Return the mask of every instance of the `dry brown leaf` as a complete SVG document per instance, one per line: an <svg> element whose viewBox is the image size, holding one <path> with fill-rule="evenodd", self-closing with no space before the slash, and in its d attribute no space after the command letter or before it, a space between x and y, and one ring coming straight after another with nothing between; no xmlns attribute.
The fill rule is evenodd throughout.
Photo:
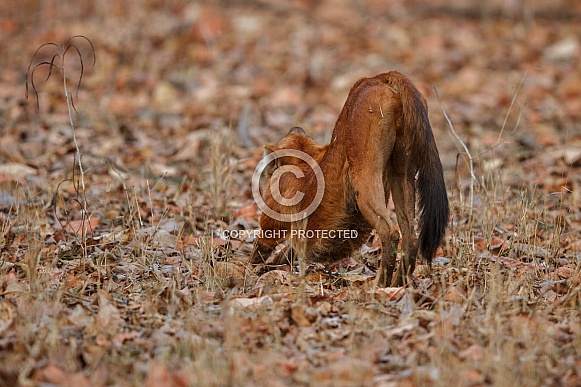
<svg viewBox="0 0 581 387"><path fill-rule="evenodd" d="M153 92L153 101L157 106L158 109L169 112L177 112L180 110L181 104L179 100L178 101L179 96L177 91L175 87L170 83L166 81L158 82Z"/></svg>
<svg viewBox="0 0 581 387"><path fill-rule="evenodd" d="M262 307L273 304L273 299L269 296L262 296L264 297L252 298L235 298L231 299L228 303L229 306L235 309L243 309L251 307Z"/></svg>
<svg viewBox="0 0 581 387"><path fill-rule="evenodd" d="M504 266L511 269L519 269L527 271L534 271L535 267L534 263L528 263L517 260L513 258L505 257L494 257L490 259L493 261L497 261L499 262Z"/></svg>
<svg viewBox="0 0 581 387"><path fill-rule="evenodd" d="M123 332L116 335L112 340L113 343L119 346L121 346L124 342L128 340L132 340L136 337L138 336L139 332L137 331L130 331L126 332Z"/></svg>
<svg viewBox="0 0 581 387"><path fill-rule="evenodd" d="M122 229L114 231L102 234L103 235L93 237L93 239L100 242L104 244L113 243L118 243L123 244L127 242L131 237L132 233L129 229Z"/></svg>
<svg viewBox="0 0 581 387"><path fill-rule="evenodd" d="M355 286L360 286L365 283L372 283L375 277L370 275L364 274L346 273L341 277L345 280L351 283Z"/></svg>
<svg viewBox="0 0 581 387"><path fill-rule="evenodd" d="M146 266L140 263L136 262L134 263L125 263L117 265L113 267L112 271L119 274L140 274L146 271Z"/></svg>
<svg viewBox="0 0 581 387"><path fill-rule="evenodd" d="M392 337L398 339L402 338L403 337L408 333L416 329L417 325L417 321L412 321L408 320L397 326L388 330L387 329L386 335L387 333L387 337Z"/></svg>
<svg viewBox="0 0 581 387"><path fill-rule="evenodd" d="M149 227L141 229L135 231L136 236L147 236L147 243L156 247L172 247L176 246L177 236L173 234L166 230L155 227Z"/></svg>
<svg viewBox="0 0 581 387"><path fill-rule="evenodd" d="M304 305L296 304L298 305L293 305L291 308L291 317L294 322L300 327L306 327L311 325L311 323L305 316L305 307Z"/></svg>
<svg viewBox="0 0 581 387"><path fill-rule="evenodd" d="M73 310L68 314L67 318L69 322L75 326L82 327L88 327L92 325L94 318L88 314L83 306L77 304Z"/></svg>
<svg viewBox="0 0 581 387"><path fill-rule="evenodd" d="M25 164L17 163L7 163L3 164L0 164L0 175L5 175L10 176L16 180L23 179L24 177L37 174L37 170Z"/></svg>
<svg viewBox="0 0 581 387"><path fill-rule="evenodd" d="M510 253L511 257L526 257L530 258L535 257L544 259L548 258L552 255L549 250L540 246L530 244L520 243L512 243L510 247Z"/></svg>
<svg viewBox="0 0 581 387"><path fill-rule="evenodd" d="M568 267L562 266L564 267L559 267L555 270L555 274L561 279L567 279L571 277L574 271L574 270Z"/></svg>
<svg viewBox="0 0 581 387"><path fill-rule="evenodd" d="M459 354L462 359L469 360L475 362L479 362L483 360L484 356L484 352L483 348L479 345L478 344L474 344L462 351Z"/></svg>
<svg viewBox="0 0 581 387"><path fill-rule="evenodd" d="M467 385L475 386L480 385L485 382L485 375L481 372L477 370L470 369L465 371L464 371L462 375L461 374L462 380L464 380L465 381Z"/></svg>
<svg viewBox="0 0 581 387"><path fill-rule="evenodd" d="M563 158L566 164L571 165L578 164L581 160L581 148L571 149L572 148L567 148L563 153Z"/></svg>
<svg viewBox="0 0 581 387"><path fill-rule="evenodd" d="M93 387L93 382L92 384L88 377L81 372L76 372L78 373L70 374L66 375L64 380L62 382L62 387Z"/></svg>
<svg viewBox="0 0 581 387"><path fill-rule="evenodd" d="M148 366L148 370L147 377L145 382L145 386L148 387L171 386L173 384L171 378L170 372L166 366L156 361L153 361Z"/></svg>
<svg viewBox="0 0 581 387"><path fill-rule="evenodd" d="M202 144L208 143L212 138L213 133L208 130L198 130L188 134L182 143L177 153L173 156L173 160L178 161L194 161L200 158L200 151Z"/></svg>
<svg viewBox="0 0 581 387"><path fill-rule="evenodd" d="M219 261L214 263L214 272L217 278L225 279L230 278L239 279L245 277L246 269L246 262L241 262L233 260L227 262Z"/></svg>
<svg viewBox="0 0 581 387"><path fill-rule="evenodd" d="M101 218L97 217L92 217L87 220L83 219L75 220L67 222L63 222L62 226L67 232L79 235L83 233L83 228L85 228L88 234L92 234L99 224Z"/></svg>
<svg viewBox="0 0 581 387"><path fill-rule="evenodd" d="M34 380L38 382L46 382L57 385L61 385L66 377L66 373L60 368L55 365L50 364L46 366L41 369L36 370L32 378Z"/></svg>
<svg viewBox="0 0 581 387"><path fill-rule="evenodd" d="M12 323L14 319L14 307L7 301L0 301L0 337L4 331L9 328Z"/></svg>
<svg viewBox="0 0 581 387"><path fill-rule="evenodd" d="M445 300L451 302L459 303L464 301L465 297L463 293L455 286L449 286L445 293Z"/></svg>
<svg viewBox="0 0 581 387"><path fill-rule="evenodd" d="M19 282L13 281L8 283L2 295L18 295L27 292L28 290L25 285L24 285Z"/></svg>
<svg viewBox="0 0 581 387"><path fill-rule="evenodd" d="M173 382L175 387L187 387L198 384L193 381L195 380L192 376L192 371L184 369L182 370L178 370L173 373Z"/></svg>
<svg viewBox="0 0 581 387"><path fill-rule="evenodd" d="M183 246L197 246L199 242L199 237L189 234L182 238L181 241Z"/></svg>
<svg viewBox="0 0 581 387"><path fill-rule="evenodd" d="M310 384L321 386L369 386L373 384L373 377L374 373L372 365L370 363L354 358L345 358L334 362L325 367L313 370L312 377Z"/></svg>
<svg viewBox="0 0 581 387"><path fill-rule="evenodd" d="M477 387L503 383L505 375L528 385L580 386L579 319L580 204L581 34L581 2L573 0L522 0L405 2L365 1L365 6L346 0L296 0L288 2L153 1L107 6L79 6L37 12L34 1L0 3L0 35L3 63L0 74L0 385L15 385L30 376L30 384L84 387L90 374L93 385L263 385L416 386L444 384ZM432 267L417 265L409 288L372 289L373 277L363 262L373 265L381 253L380 238L372 235L360 251L339 262L309 266L306 286L301 288L293 269L257 277L248 263L252 244L216 238L221 230L258 230L259 210L252 200L251 179L265 144L275 145L291 126L301 125L320 143L327 142L350 87L360 78L391 70L389 63L397 63L426 97L448 184L452 214L446 240ZM78 26L92 39L98 60L94 69L82 43L84 77L76 94L80 65L73 45L67 52L69 93L79 114L69 115L57 66L47 82L45 68L37 70L38 109L33 89L23 100L22 52L33 54L37 44L65 39L66 31ZM460 155L438 106L440 99L476 160L476 175L483 177L469 212L465 206L471 181L467 155ZM88 209L101 219L86 243L77 244L81 215L78 161L83 161ZM29 272L28 249L37 229L43 237L37 271ZM225 164L211 152L212 137L220 130L234 141L222 148ZM34 61L51 61L50 46L42 47ZM214 201L223 202L228 213L215 214ZM220 197L215 197L212 182L225 183ZM388 200L388 212L395 222L394 200ZM215 253L210 265L204 258L209 250ZM63 231L58 221L74 220ZM38 289L28 283L36 272ZM7 161L15 167L1 171Z"/></svg>
<svg viewBox="0 0 581 387"><path fill-rule="evenodd" d="M237 210L234 214L234 219L241 217L246 221L256 220L259 218L258 207L256 204L252 204L243 207Z"/></svg>
<svg viewBox="0 0 581 387"><path fill-rule="evenodd" d="M96 317L91 329L94 335L101 334L108 338L116 335L120 326L123 321L120 313L116 306L109 300L108 294L104 291L100 291L98 294L98 303L99 309Z"/></svg>
<svg viewBox="0 0 581 387"><path fill-rule="evenodd" d="M387 288L379 288L373 291L373 297L378 300L383 301L389 301L396 302L400 300L404 296L405 292L405 287L389 287Z"/></svg>
<svg viewBox="0 0 581 387"><path fill-rule="evenodd" d="M290 285L291 277L290 273L286 271L280 270L272 270L262 275L257 281L254 287L256 290L260 290L266 292L270 289L276 288L282 285L286 286Z"/></svg>
<svg viewBox="0 0 581 387"><path fill-rule="evenodd" d="M320 283L320 282L328 280L329 276L328 275L324 273L317 272L315 273L309 273L305 275L305 279L307 282L316 283Z"/></svg>
<svg viewBox="0 0 581 387"><path fill-rule="evenodd" d="M102 347L106 346L110 346L112 342L103 334L102 333L98 333L95 337L95 342L98 346L102 346Z"/></svg>

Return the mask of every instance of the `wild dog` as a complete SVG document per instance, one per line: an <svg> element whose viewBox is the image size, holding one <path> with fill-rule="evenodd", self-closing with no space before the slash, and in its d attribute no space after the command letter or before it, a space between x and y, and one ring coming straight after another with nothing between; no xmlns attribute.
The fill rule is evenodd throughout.
<svg viewBox="0 0 581 387"><path fill-rule="evenodd" d="M321 203L299 226L306 230L355 230L357 238L307 238L303 251L305 258L316 261L336 261L348 256L365 242L374 228L381 241L382 251L378 279L379 286L400 286L409 281L414 270L418 251L429 265L443 239L449 216L449 207L441 162L429 120L426 100L408 78L398 72L392 71L359 80L351 89L335 126L330 143L321 148L299 128L294 128L275 146L265 146L266 153L284 149L302 150L317 161L324 177L325 185ZM301 213L316 196L317 185L315 173L306 163L283 157L272 166L262 192L268 206L282 213ZM281 238L256 238L251 260L253 264L264 263L276 246L281 242ZM299 224L277 220L263 213L260 220L262 230L291 230ZM277 183L281 194L287 199L299 192L305 195L299 203L284 208L270 193L273 183ZM395 276L396 256L401 236L391 223L387 206L391 194L401 234L402 259ZM290 173L278 173L278 168L292 163L304 173L302 179ZM419 211L419 241L415 232L416 204ZM416 191L420 198L416 203Z"/></svg>

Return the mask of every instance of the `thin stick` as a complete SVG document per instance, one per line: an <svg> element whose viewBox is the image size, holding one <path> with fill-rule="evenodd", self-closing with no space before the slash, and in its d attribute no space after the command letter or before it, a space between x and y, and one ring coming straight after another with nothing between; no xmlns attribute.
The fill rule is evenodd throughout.
<svg viewBox="0 0 581 387"><path fill-rule="evenodd" d="M472 219L473 212L474 198L474 188L476 177L474 171L474 165L473 158L468 148L455 130L453 125L442 104L437 89L434 89L442 112L456 141L458 145L460 144L468 158L469 162L468 162L471 180L470 186L469 207L469 218Z"/></svg>
<svg viewBox="0 0 581 387"><path fill-rule="evenodd" d="M81 205L82 217L81 242L85 258L88 254L87 249L87 236L90 219L91 217L88 210L88 204L86 196L85 171L82 164L82 157L77 140L73 117L73 109L76 113L74 102L73 94L68 91L67 82L67 71L65 62L65 58L70 48L80 61L80 72L75 95L78 97L78 93L83 79L84 69L83 55L78 46L72 40L79 39L83 39L91 46L92 62L93 69L96 62L95 50L91 40L82 35L75 35L68 39L61 46L54 43L46 43L37 48L29 64L26 76L26 97L28 97L29 85L28 85L30 73L30 83L36 97L37 107L39 109L39 98L36 86L34 81L35 71L40 67L48 66L48 74L45 83L49 79L54 68L58 69L62 72L63 80L63 88L68 112L69 124L72 130L73 141L75 148L75 160L73 163L73 184L77 194L77 202ZM46 47L59 51L52 55L50 62L43 61L33 66L34 61L39 52ZM75 178L75 169L78 168L79 173L80 189ZM55 63L56 60L60 61L60 65Z"/></svg>

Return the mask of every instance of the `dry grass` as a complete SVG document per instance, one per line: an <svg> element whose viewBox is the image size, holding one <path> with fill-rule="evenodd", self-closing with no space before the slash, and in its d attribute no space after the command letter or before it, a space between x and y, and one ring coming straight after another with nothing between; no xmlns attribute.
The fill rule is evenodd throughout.
<svg viewBox="0 0 581 387"><path fill-rule="evenodd" d="M235 19L249 41L237 46L228 18L238 16L218 1L197 9L181 1L145 2L143 8L129 3L110 8L73 6L71 2L46 2L44 13L20 12L28 7L37 9L35 1L23 1L21 6L0 5L10 23L0 23L0 38L13 29L12 41L0 40L8 52L0 69L2 86L22 89L17 70L29 39L41 45L52 34L69 34L80 16L99 41L94 47L103 64L86 77L78 97L84 104L79 115L71 112L60 82L47 82L40 91L40 112L20 102L11 88L0 93L1 110L0 164L15 164L35 169L25 173L11 169L0 174L0 385L153 386L163 385L448 386L581 386L581 283L579 161L566 162L558 152L566 145L579 149L575 134L556 135L554 141L523 156L527 144L506 132L521 121L511 94L494 93L500 74L485 72L493 65L474 67L494 88L463 90L454 79L440 80L429 50L411 50L406 40L436 49L422 40L424 27L406 7L376 16L362 8L343 34L336 24L344 15L331 13L320 31L312 25L302 2L289 2L293 18L276 19L282 10L254 2L248 14L259 19ZM222 240L224 229L257 229L257 215L249 191L250 178L261 150L245 148L235 142L234 121L244 114L245 144L269 142L289 120L302 120L316 128L330 127L345 91L334 74L358 75L355 66L370 72L378 70L370 52L403 61L412 54L417 58L415 77L425 72L445 86L440 92L447 107L457 99L464 101L447 110L452 120L462 114L456 137L471 154L468 172L463 158L453 167L457 151L443 129L447 120L432 107L431 116L447 173L453 215L441 254L430 272L424 265L416 268L414 285L404 289L373 289L373 270L379 256L369 243L353 261L330 267L317 265L260 273L247 264L251 240ZM476 23L487 34L509 30L517 43L536 12L526 10L527 21L511 30L499 16L502 8ZM411 34L405 39L390 29L393 40L383 48L376 37L362 44L354 30L379 35L386 16ZM543 109L534 111L540 127L577 128L560 109L553 117ZM524 81L518 99L545 107L546 91L534 96ZM135 17L123 28L102 37L102 23L126 18ZM262 17L264 30L278 20L277 29L253 35L252 24ZM298 33L308 27L325 33L312 42ZM448 40L450 58L463 58L453 38ZM482 118L462 112L462 107L477 105ZM284 105L303 95L310 105ZM173 26L145 22L152 14ZM438 16L425 22L441 32ZM511 75L516 86L523 75L519 68ZM265 50L265 69L254 67ZM171 50L178 63L173 68L165 50ZM475 98L467 105L463 94L480 96L484 103ZM291 36L293 44L286 47L277 40ZM189 19L198 12L203 28ZM341 49L353 54L343 63ZM499 100L490 107L487 92ZM536 76L537 87L546 78ZM62 82L79 68L74 66ZM272 79L256 75L273 73Z"/></svg>
<svg viewBox="0 0 581 387"><path fill-rule="evenodd" d="M212 237L210 230L220 228L221 221L204 220L208 230L192 240L188 232L162 233L163 227L145 225L138 208L148 202L128 193L116 242L104 229L101 237L87 240L87 260L75 235L66 235L56 244L47 243L39 208L23 201L2 217L4 237L15 240L3 249L0 326L2 339L0 377L7 383L31 384L35 379L67 384L77 379L97 385L131 385L171 381L179 385L243 385L250 384L363 385L400 383L446 385L575 385L581 345L579 337L580 269L577 253L564 253L565 238L573 232L567 225L571 195L501 189L502 182L494 180L476 189L472 219L463 211L455 212L443 252L451 263L435 266L431 274L418 267L415 289L410 288L391 301L372 291L371 278L362 279L351 273L326 273L310 267L304 294L298 291L301 282L298 276L272 272L258 279L242 260L248 255L231 251L233 247ZM153 205L147 211L160 214L158 224L163 224L165 210ZM452 206L460 210L457 199Z"/></svg>

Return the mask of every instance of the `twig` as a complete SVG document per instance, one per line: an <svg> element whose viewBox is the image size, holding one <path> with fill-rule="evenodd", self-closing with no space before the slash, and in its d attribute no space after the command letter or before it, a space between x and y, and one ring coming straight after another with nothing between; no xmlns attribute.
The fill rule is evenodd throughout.
<svg viewBox="0 0 581 387"><path fill-rule="evenodd" d="M474 198L474 188L476 177L474 171L474 165L473 158L468 148L457 133L441 102L440 97L436 88L434 88L442 112L457 143L460 144L468 158L469 169L470 173L471 181L470 185L469 208L469 218L472 219L473 212Z"/></svg>
<svg viewBox="0 0 581 387"><path fill-rule="evenodd" d="M41 67L48 66L48 74L44 82L49 80L53 70L56 68L62 72L63 80L63 90L67 107L69 122L72 132L73 141L75 148L75 159L76 167L73 167L73 184L80 199L76 201L80 204L82 213L81 244L84 250L84 256L87 256L86 238L88 225L90 218L88 211L88 203L86 198L85 173L82 163L82 156L76 136L76 132L73 117L73 110L76 112L73 95L68 91L67 80L67 71L65 59L70 49L75 53L80 62L80 71L75 94L78 98L78 92L79 92L84 73L84 66L83 55L74 40L81 39L85 41L90 45L93 62L92 67L94 68L96 61L95 50L91 40L82 35L75 35L65 41L61 46L51 42L43 44L36 50L28 66L26 77L26 97L28 97L29 89L29 81L35 94L37 107L39 109L39 97L34 77L37 69ZM42 61L33 66L36 57L45 46L58 51L51 56L51 61ZM76 168L78 168L80 188L77 185L77 181L74 177Z"/></svg>

